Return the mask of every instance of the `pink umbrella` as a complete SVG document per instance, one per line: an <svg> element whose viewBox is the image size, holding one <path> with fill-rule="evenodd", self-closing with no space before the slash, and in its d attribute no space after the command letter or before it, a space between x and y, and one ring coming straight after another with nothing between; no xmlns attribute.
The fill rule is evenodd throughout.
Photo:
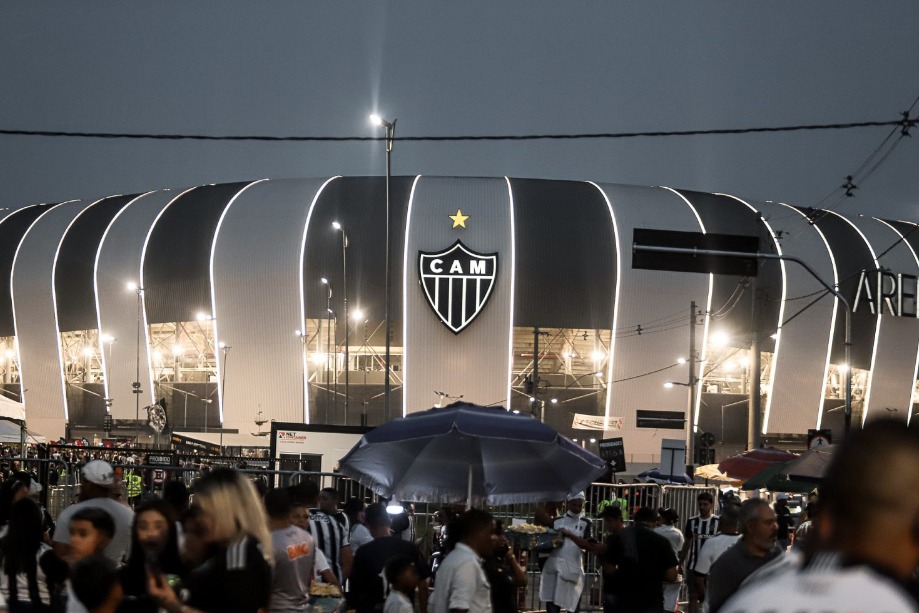
<svg viewBox="0 0 919 613"><path fill-rule="evenodd" d="M788 452L772 448L750 450L740 454L729 457L719 463L718 469L732 478L745 480L750 478L776 463L789 461L795 459L796 455Z"/></svg>

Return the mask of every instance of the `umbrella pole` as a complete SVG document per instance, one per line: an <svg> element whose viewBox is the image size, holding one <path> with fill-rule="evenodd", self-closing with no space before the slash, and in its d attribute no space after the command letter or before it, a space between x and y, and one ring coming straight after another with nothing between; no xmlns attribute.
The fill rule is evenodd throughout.
<svg viewBox="0 0 919 613"><path fill-rule="evenodd" d="M473 469L470 463L468 472L467 495L467 499L466 510L470 510L472 506L472 491L473 473Z"/></svg>

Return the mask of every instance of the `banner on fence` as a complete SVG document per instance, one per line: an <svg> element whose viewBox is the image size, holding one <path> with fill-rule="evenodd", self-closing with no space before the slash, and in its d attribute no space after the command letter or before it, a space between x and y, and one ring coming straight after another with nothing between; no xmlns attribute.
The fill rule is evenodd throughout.
<svg viewBox="0 0 919 613"><path fill-rule="evenodd" d="M608 431L622 431L623 417L608 417L576 413L573 417L572 428L575 429Z"/></svg>

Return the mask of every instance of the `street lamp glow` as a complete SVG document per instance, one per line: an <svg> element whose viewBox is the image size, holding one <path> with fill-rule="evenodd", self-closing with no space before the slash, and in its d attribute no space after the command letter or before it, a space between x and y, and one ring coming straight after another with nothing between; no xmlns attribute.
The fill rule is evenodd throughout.
<svg viewBox="0 0 919 613"><path fill-rule="evenodd" d="M593 351L591 355L593 361L595 362L599 362L603 360L605 356L604 352L598 351Z"/></svg>
<svg viewBox="0 0 919 613"><path fill-rule="evenodd" d="M298 337L302 337L302 333L301 330L297 329L296 331L295 329L295 336Z"/></svg>
<svg viewBox="0 0 919 613"><path fill-rule="evenodd" d="M529 397L529 401L530 403L534 403L536 399L534 398L536 397Z"/></svg>
<svg viewBox="0 0 919 613"><path fill-rule="evenodd" d="M682 365L686 363L687 362L686 358L680 357L676 359L677 364Z"/></svg>
<svg viewBox="0 0 919 613"><path fill-rule="evenodd" d="M711 336L711 344L715 347L725 347L729 342L729 336L723 331L714 331Z"/></svg>
<svg viewBox="0 0 919 613"><path fill-rule="evenodd" d="M842 364L838 366L837 367L838 372L843 373L847 372L848 370L848 365L846 364Z"/></svg>
<svg viewBox="0 0 919 613"><path fill-rule="evenodd" d="M595 438L590 438L589 441L591 443L596 443L597 441L597 439Z"/></svg>
<svg viewBox="0 0 919 613"><path fill-rule="evenodd" d="M384 125L383 118L378 114L374 113L369 116L369 120L371 124L376 126L380 126Z"/></svg>
<svg viewBox="0 0 919 613"><path fill-rule="evenodd" d="M82 351L83 356L87 357L91 357L94 353L92 348L90 347L84 347Z"/></svg>
<svg viewBox="0 0 919 613"><path fill-rule="evenodd" d="M224 342L219 342L218 345L218 347L222 349L226 347L226 343Z"/></svg>
<svg viewBox="0 0 919 613"><path fill-rule="evenodd" d="M200 322L206 321L211 319L210 315L204 312L200 312L196 313L196 320Z"/></svg>
<svg viewBox="0 0 919 613"><path fill-rule="evenodd" d="M749 358L743 357L745 358L740 359L739 362L741 366L745 368L749 366L750 362Z"/></svg>
<svg viewBox="0 0 919 613"><path fill-rule="evenodd" d="M672 388L674 385L675 384L671 381L668 381L664 383L663 386L664 387L668 389Z"/></svg>
<svg viewBox="0 0 919 613"><path fill-rule="evenodd" d="M5 351L5 355L7 359L11 359L15 357L15 352L12 350L8 349Z"/></svg>
<svg viewBox="0 0 919 613"><path fill-rule="evenodd" d="M127 290L130 291L136 291L138 288L138 284L132 281L129 281L126 285Z"/></svg>
<svg viewBox="0 0 919 613"><path fill-rule="evenodd" d="M356 322L363 322L365 314L363 310L359 309L355 309L351 314L352 320Z"/></svg>
<svg viewBox="0 0 919 613"><path fill-rule="evenodd" d="M322 353L314 353L312 356L312 360L314 364L319 365L325 364L327 360L326 354Z"/></svg>
<svg viewBox="0 0 919 613"><path fill-rule="evenodd" d="M341 225L338 221L333 221L331 225L336 230L341 230L342 226Z"/></svg>
<svg viewBox="0 0 919 613"><path fill-rule="evenodd" d="M602 377L603 373L601 371L597 371L593 373L594 376L599 378Z"/></svg>
<svg viewBox="0 0 919 613"><path fill-rule="evenodd" d="M558 399L556 398L552 398L551 401L552 404L556 404L558 403Z"/></svg>
<svg viewBox="0 0 919 613"><path fill-rule="evenodd" d="M329 285L329 280L325 277L321 277L320 282L325 285Z"/></svg>
<svg viewBox="0 0 919 613"><path fill-rule="evenodd" d="M116 339L112 335L108 334L103 334L101 338L102 342L105 343L111 343L115 341Z"/></svg>
<svg viewBox="0 0 919 613"><path fill-rule="evenodd" d="M177 344L173 346L172 351L173 355L178 356L182 356L185 352L185 348L180 345Z"/></svg>
<svg viewBox="0 0 919 613"><path fill-rule="evenodd" d="M159 351L154 351L152 355L153 359L158 362L162 361L163 356L161 352Z"/></svg>

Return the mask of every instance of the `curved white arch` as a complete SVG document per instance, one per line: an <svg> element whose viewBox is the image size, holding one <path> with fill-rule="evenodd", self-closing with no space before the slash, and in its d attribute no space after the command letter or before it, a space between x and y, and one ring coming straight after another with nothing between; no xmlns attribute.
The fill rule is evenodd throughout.
<svg viewBox="0 0 919 613"><path fill-rule="evenodd" d="M709 331L711 322L713 293L714 287L714 275L709 273L709 289L707 298L704 322L702 343L699 350L700 356L698 373L697 378L696 397L693 404L697 408L701 406L702 393L703 389L702 383L705 375L705 369L708 363L705 357L707 352ZM705 226L695 207L679 191L662 185L661 188L672 192L678 196L689 207L696 218L701 230L703 234L707 233ZM699 419L701 411L697 410L695 412L692 430L693 435L697 432Z"/></svg>
<svg viewBox="0 0 919 613"><path fill-rule="evenodd" d="M781 331L785 310L787 294L787 275L786 264L784 260L779 260L782 280L781 295L773 356L773 363L778 362L781 346ZM769 379L767 383L767 400L764 412L761 433L765 435L768 431L769 420L774 396L772 392L775 380L776 368L772 367L770 371ZM783 255L781 244L772 227L766 219L760 215L760 220L766 227L772 239L778 255ZM728 194L715 194L736 200L757 214L761 213L757 209L742 199Z"/></svg>

